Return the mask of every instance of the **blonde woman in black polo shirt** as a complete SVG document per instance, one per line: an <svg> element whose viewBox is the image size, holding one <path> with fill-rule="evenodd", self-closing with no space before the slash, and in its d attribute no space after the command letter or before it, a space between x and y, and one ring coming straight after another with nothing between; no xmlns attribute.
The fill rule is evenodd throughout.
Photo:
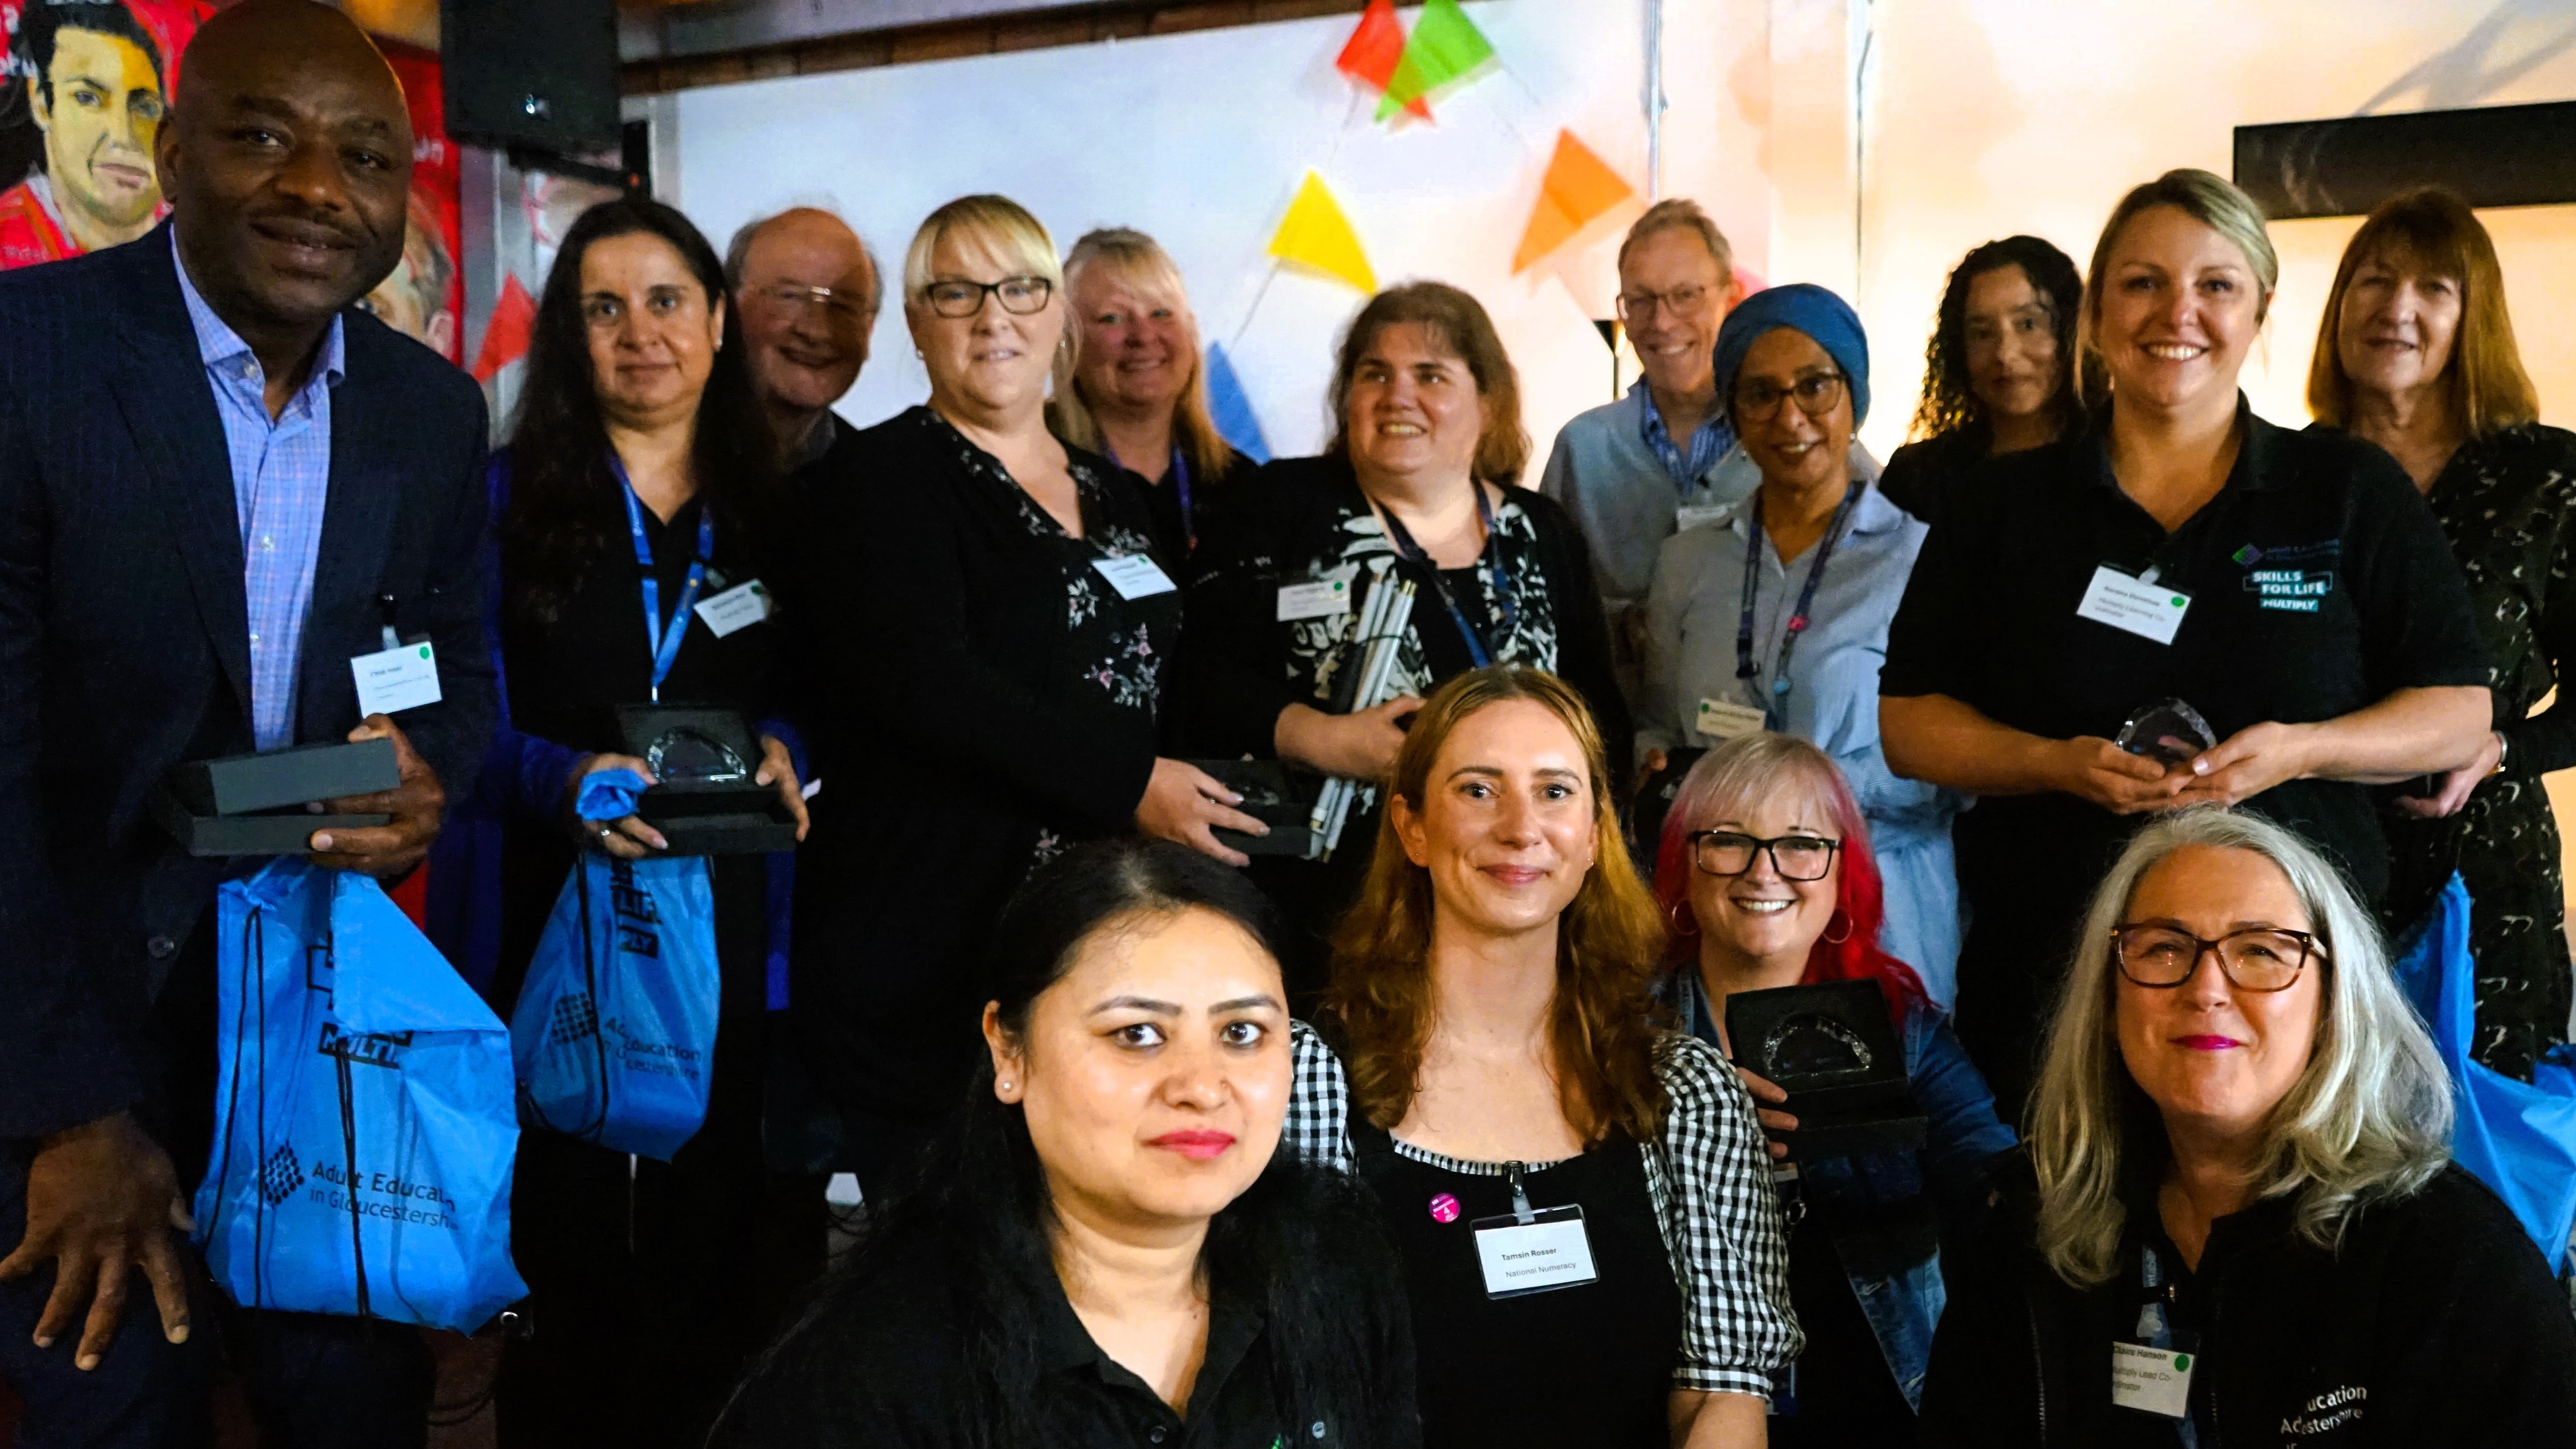
<svg viewBox="0 0 2576 1449"><path fill-rule="evenodd" d="M2107 221L2091 265L2081 330L2089 377L2108 394L2087 435L1995 461L1925 545L1892 629L1881 688L1883 748L1895 772L1986 797L1957 826L1959 873L1972 921L1959 964L1958 1030L2009 1113L2027 1090L2041 1011L2063 969L2075 913L2143 814L2192 804L2243 802L2324 846L2370 899L2386 887L2388 855L2365 787L2451 770L2475 756L2488 725L2487 662L2450 549L2407 476L2381 451L2339 434L2286 432L2251 414L2236 383L2267 309L2278 268L2255 203L2212 173L2180 169L2130 192ZM2150 728L2140 716L2174 700L2204 721L2208 741L2186 724Z"/></svg>

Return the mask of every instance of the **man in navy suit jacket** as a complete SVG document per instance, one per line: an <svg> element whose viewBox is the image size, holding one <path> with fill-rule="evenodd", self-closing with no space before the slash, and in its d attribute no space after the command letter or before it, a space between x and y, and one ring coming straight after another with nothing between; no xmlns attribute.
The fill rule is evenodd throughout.
<svg viewBox="0 0 2576 1449"><path fill-rule="evenodd" d="M393 881L419 865L449 797L469 793L496 711L478 618L486 413L477 387L443 360L352 307L400 258L413 139L388 65L344 16L304 0L248 0L205 23L184 58L182 86L155 155L172 220L133 244L0 277L0 1251L0 1368L26 1402L20 1445L173 1442L199 1433L201 1377L178 1235L183 1189L202 1172L212 1116L214 903L219 882L261 862L190 859L150 819L146 797L178 763L295 744L390 736L402 767L400 789L338 805L393 817L385 827L315 835L314 860ZM431 1370L415 1332L359 1321L224 1311L224 1326L270 1442L420 1443ZM385 628L434 643L442 700L391 716L361 714L350 660L380 650ZM137 1269L158 1313L125 1303Z"/></svg>

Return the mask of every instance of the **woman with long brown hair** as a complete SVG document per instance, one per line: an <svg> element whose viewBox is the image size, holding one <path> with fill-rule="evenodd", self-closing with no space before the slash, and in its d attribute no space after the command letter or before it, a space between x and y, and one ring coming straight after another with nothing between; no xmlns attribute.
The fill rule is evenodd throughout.
<svg viewBox="0 0 2576 1449"><path fill-rule="evenodd" d="M2561 663L2576 655L2576 604L2570 554L2576 547L2576 434L2539 424L2537 394L2520 361L2493 242L2466 202L2439 188L2419 188L2382 203L2348 244L2323 315L2309 382L2309 405L2320 426L2344 429L2389 451L2425 495L2468 583L2476 624L2491 654L2494 725L2472 762L2403 795L2386 825L2393 872L2382 921L2398 929L2418 918L2456 869L2472 893L2472 947L2478 960L2476 1056L2490 1067L2527 1078L2537 1057L2567 1036L2571 991L2558 827L2540 776L2576 764L2576 706L2563 699L2537 718L2530 711L2558 686Z"/></svg>
<svg viewBox="0 0 2576 1449"><path fill-rule="evenodd" d="M1770 1373L1797 1353L1783 1240L1751 1097L1713 1048L1650 1024L1664 926L1621 841L1602 738L1577 692L1545 672L1495 666L1455 677L1423 706L1397 755L1375 853L1357 903L1338 928L1324 1023L1343 1056L1303 1035L1289 1145L1312 1158L1351 1162L1374 1190L1403 1262L1414 1324L1425 1444L1761 1445Z"/></svg>

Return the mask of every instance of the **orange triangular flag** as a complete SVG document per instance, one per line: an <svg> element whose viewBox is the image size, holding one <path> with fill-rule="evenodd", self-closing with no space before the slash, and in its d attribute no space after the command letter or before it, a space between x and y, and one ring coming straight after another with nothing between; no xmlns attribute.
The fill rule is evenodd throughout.
<svg viewBox="0 0 2576 1449"><path fill-rule="evenodd" d="M1560 130L1556 148L1542 181L1540 194L1516 251L1512 271L1517 274L1559 247L1635 193L1632 187L1569 131Z"/></svg>
<svg viewBox="0 0 2576 1449"><path fill-rule="evenodd" d="M1382 95L1389 88L1407 39L1394 11L1393 0L1370 0L1361 20L1335 61L1336 68L1356 83L1362 84ZM1426 121L1431 118L1427 100L1417 97L1404 108L1411 114Z"/></svg>

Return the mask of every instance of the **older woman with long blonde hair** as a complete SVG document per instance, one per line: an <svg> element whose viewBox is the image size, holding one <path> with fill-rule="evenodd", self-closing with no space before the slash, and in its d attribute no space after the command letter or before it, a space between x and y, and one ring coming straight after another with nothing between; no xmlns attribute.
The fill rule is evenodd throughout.
<svg viewBox="0 0 2576 1449"><path fill-rule="evenodd" d="M2395 196L2372 213L2348 245L2322 317L2309 380L2309 406L2322 426L2341 428L2387 449L2423 492L2467 580L2476 622L2492 658L2493 725L2475 759L2399 799L2402 814L2386 818L2393 873L2382 916L2394 929L2417 919L2456 869L2472 893L2471 944L2477 958L2475 1055L2489 1067L2528 1079L2538 1055L2567 1037L2572 984L2558 826L2541 776L2576 764L2576 702L2531 713L2558 685L2562 663L2576 657L2576 434L2539 424L2537 394L2519 356L2499 262L2486 230L2463 200L2435 187Z"/></svg>
<svg viewBox="0 0 2576 1449"><path fill-rule="evenodd" d="M1547 673L1502 666L1460 675L1427 701L1398 754L1375 853L1358 902L1341 923L1324 1023L1342 1056L1304 1036L1289 1145L1313 1159L1350 1162L1375 1191L1403 1262L1416 1325L1424 1444L1761 1445L1770 1373L1797 1352L1781 1232L1750 1096L1712 1047L1648 1024L1664 928L1623 846L1602 738L1577 692Z"/></svg>
<svg viewBox="0 0 2576 1449"><path fill-rule="evenodd" d="M1954 1262L1922 1406L1927 1443L2050 1446L2218 1444L2221 1424L2270 1441L2377 1445L2515 1446L2576 1444L2576 1324L2534 1245L2495 1195L2448 1160L2450 1089L2429 1037L2395 984L2378 929L2339 871L2294 833L2245 811L2203 807L2163 818L2135 836L2092 898L2048 1041L2025 1148L1985 1233Z"/></svg>
<svg viewBox="0 0 2576 1449"><path fill-rule="evenodd" d="M1052 371L1076 349L1053 242L1037 219L1006 197L970 195L937 209L913 238L901 272L903 313L930 378L929 400L864 433L851 488L829 491L804 534L810 597L796 609L816 756L836 784L815 799L813 830L797 872L796 1007L801 1034L843 1121L843 1161L872 1190L957 1101L976 1058L985 941L1000 907L1031 869L1082 839L1141 830L1241 864L1209 834L1213 826L1262 833L1215 779L1159 753L1166 665L1178 642L1181 603L1137 483L1101 457L1059 442L1041 416Z"/></svg>
<svg viewBox="0 0 2576 1449"><path fill-rule="evenodd" d="M1102 228L1080 237L1064 261L1065 285L1081 341L1075 365L1060 380L1049 406L1050 424L1066 442L1101 454L1152 484L1156 515L1170 542L1185 552L1196 544L1203 516L1222 494L1227 479L1250 463L1222 438L1212 418L1198 323L1177 264L1152 236L1130 228Z"/></svg>

